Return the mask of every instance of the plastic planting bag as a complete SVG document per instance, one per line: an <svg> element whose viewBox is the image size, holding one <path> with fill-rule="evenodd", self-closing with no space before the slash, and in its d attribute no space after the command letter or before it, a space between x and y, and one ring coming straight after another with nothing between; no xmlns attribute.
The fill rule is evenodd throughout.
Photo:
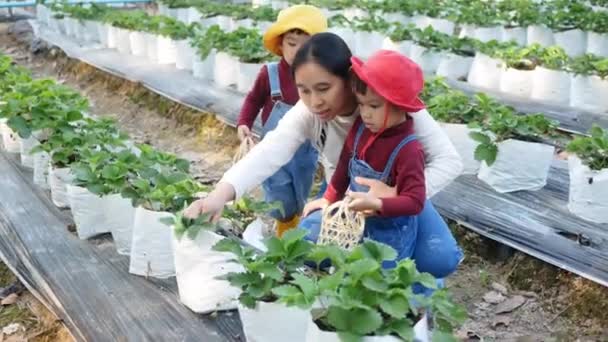
<svg viewBox="0 0 608 342"><path fill-rule="evenodd" d="M105 219L104 200L99 196L82 187L71 185L67 185L67 190L69 203L76 226L77 233L79 238L84 240L105 233L109 232Z"/></svg>
<svg viewBox="0 0 608 342"><path fill-rule="evenodd" d="M138 207L135 212L132 240L129 272L141 276L161 278L168 278L175 275L175 268L172 245L172 231L170 227L160 222L161 218L174 216L168 212L157 212Z"/></svg>
<svg viewBox="0 0 608 342"><path fill-rule="evenodd" d="M596 171L592 170L587 166L582 163L581 159L575 156L568 157L570 180L569 200L568 207L570 212L589 221L600 223L608 223L608 169Z"/></svg>

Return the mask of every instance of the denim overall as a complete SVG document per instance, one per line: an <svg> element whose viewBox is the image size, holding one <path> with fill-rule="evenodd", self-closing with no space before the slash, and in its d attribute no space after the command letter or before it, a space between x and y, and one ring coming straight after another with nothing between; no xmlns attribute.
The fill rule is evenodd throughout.
<svg viewBox="0 0 608 342"><path fill-rule="evenodd" d="M318 158L318 152L312 145L310 141L306 141L297 151L292 159L274 174L264 181L262 185L265 192L265 201L272 202L278 201L282 203L284 212L283 216L278 209L269 214L276 219L283 221L288 220L301 212L308 199L308 197L312 184ZM262 137L276 128L280 120L292 107L282 101L282 96L279 77L278 64L275 62L266 64L270 83L270 95L274 102L274 106L267 120L262 129Z"/></svg>

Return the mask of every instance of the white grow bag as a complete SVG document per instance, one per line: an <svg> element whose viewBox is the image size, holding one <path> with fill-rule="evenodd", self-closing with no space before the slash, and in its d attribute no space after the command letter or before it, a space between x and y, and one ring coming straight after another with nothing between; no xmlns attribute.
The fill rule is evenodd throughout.
<svg viewBox="0 0 608 342"><path fill-rule="evenodd" d="M466 78L468 74L474 59L474 57L464 56L457 55L452 53L448 53L443 55L438 65L436 73L440 76L453 79L457 79Z"/></svg>
<svg viewBox="0 0 608 342"><path fill-rule="evenodd" d="M250 309L245 307L239 303L238 309L246 340L250 342L276 341L302 342L306 341L306 335L310 319L310 314L309 310L305 310L294 307L288 307L283 304L275 303L258 302L255 309Z"/></svg>
<svg viewBox="0 0 608 342"><path fill-rule="evenodd" d="M410 23L412 20L412 18L408 17L401 13L397 12L392 12L388 13L383 13L383 17L387 22L392 23L401 23L402 25L406 25Z"/></svg>
<svg viewBox="0 0 608 342"><path fill-rule="evenodd" d="M477 52L472 64L467 79L468 82L475 86L481 87L490 90L498 90L500 85L500 81L504 63L500 60L492 58L484 54Z"/></svg>
<svg viewBox="0 0 608 342"><path fill-rule="evenodd" d="M161 218L174 216L168 212L157 212L138 207L135 211L131 249L129 272L141 276L161 278L167 278L175 275L175 268L172 245L172 232L170 227L159 221Z"/></svg>
<svg viewBox="0 0 608 342"><path fill-rule="evenodd" d="M606 113L608 112L608 79L603 80L597 76L592 76L572 75L571 81L570 106L573 107L591 111Z"/></svg>
<svg viewBox="0 0 608 342"><path fill-rule="evenodd" d="M238 72L239 68L238 64L238 60L232 56L226 53L222 52L218 52L215 56L214 71L214 81L217 86L221 88L227 88L238 83Z"/></svg>
<svg viewBox="0 0 608 342"><path fill-rule="evenodd" d="M603 33L587 32L587 52L593 54L604 57L608 57L608 34Z"/></svg>
<svg viewBox="0 0 608 342"><path fill-rule="evenodd" d="M83 38L85 42L94 43L96 43L100 41L100 37L98 27L98 23L94 21L90 20L85 20L84 22L83 20L84 27L84 31Z"/></svg>
<svg viewBox="0 0 608 342"><path fill-rule="evenodd" d="M105 218L108 229L111 232L117 252L122 255L129 255L131 247L133 232L133 227L135 215L135 209L132 205L130 200L122 197L120 194L113 194L104 197L104 202L103 209L105 214Z"/></svg>
<svg viewBox="0 0 608 342"><path fill-rule="evenodd" d="M309 321L306 336L306 342L340 342L341 340L336 332L328 332L320 330L316 324L310 320L310 314L309 316ZM425 315L413 326L414 334L414 340L418 342L429 342L430 340L428 330L428 325L427 316ZM402 339L391 336L369 336L362 339L363 342L395 342L402 341Z"/></svg>
<svg viewBox="0 0 608 342"><path fill-rule="evenodd" d="M502 71L501 75L500 86L500 91L508 94L525 98L530 98L533 86L533 82L534 70L520 70L512 68L508 68Z"/></svg>
<svg viewBox="0 0 608 342"><path fill-rule="evenodd" d="M410 53L410 57L414 62L418 64L424 73L428 73L433 74L435 73L443 56L442 57L442 53L429 51L428 49L417 44L413 43L411 47Z"/></svg>
<svg viewBox="0 0 608 342"><path fill-rule="evenodd" d="M255 63L247 63L239 62L239 70L237 84L237 90L243 93L247 93L250 91L254 84L258 74L263 64Z"/></svg>
<svg viewBox="0 0 608 342"><path fill-rule="evenodd" d="M176 41L176 68L183 70L192 70L193 66L194 53L194 49L192 48L188 39Z"/></svg>
<svg viewBox="0 0 608 342"><path fill-rule="evenodd" d="M130 31L125 29L120 28L116 28L116 36L117 40L116 43L116 47L118 51L125 54L129 54L131 53L130 42Z"/></svg>
<svg viewBox="0 0 608 342"><path fill-rule="evenodd" d="M582 55L586 52L587 36L586 32L579 29L576 29L559 32L554 32L554 37L555 45L562 47L568 56L576 57Z"/></svg>
<svg viewBox="0 0 608 342"><path fill-rule="evenodd" d="M116 49L118 45L119 35L119 28L115 27L111 25L108 25L108 36L107 47L109 48Z"/></svg>
<svg viewBox="0 0 608 342"><path fill-rule="evenodd" d="M148 33L145 34L146 48L146 54L148 59L152 62L156 63L158 60L158 41L157 43L158 38L156 35Z"/></svg>
<svg viewBox="0 0 608 342"><path fill-rule="evenodd" d="M0 124L0 134L2 135L3 145L6 152L13 153L20 153L21 149L21 139L16 132L13 131L6 123L6 119L1 119Z"/></svg>
<svg viewBox="0 0 608 342"><path fill-rule="evenodd" d="M498 143L498 152L496 160L493 165L488 167L486 163L482 161L478 176L478 178L488 184L496 191L500 193L505 193L523 190L527 190L534 191L543 188L546 184L549 170L553 159L554 147L547 144L527 142L511 139Z"/></svg>
<svg viewBox="0 0 608 342"><path fill-rule="evenodd" d="M395 42L387 36L383 41L382 45L382 49L387 50L395 51L400 53L406 56L409 56L411 52L411 47L413 43L413 42L409 40L397 42Z"/></svg>
<svg viewBox="0 0 608 342"><path fill-rule="evenodd" d="M501 26L493 26L491 27L476 27L474 34L474 38L482 42L488 42L492 40L500 41L502 40L503 30Z"/></svg>
<svg viewBox="0 0 608 342"><path fill-rule="evenodd" d="M64 28L65 32L64 32L66 36L74 38L77 38L78 23L75 19L68 17L64 17Z"/></svg>
<svg viewBox="0 0 608 342"><path fill-rule="evenodd" d="M176 278L181 302L196 313L206 313L223 310L231 310L237 308L237 299L241 290L232 286L226 281L215 278L231 272L243 272L242 266L234 261L234 255L230 253L213 251L212 247L224 237L209 231L201 230L193 241L185 233L179 240L174 234L173 239L173 247Z"/></svg>
<svg viewBox="0 0 608 342"><path fill-rule="evenodd" d="M568 209L574 214L587 220L598 223L608 223L608 169L597 171L592 170L587 166L583 164L582 160L572 154L568 159L570 180L569 198Z"/></svg>
<svg viewBox="0 0 608 342"><path fill-rule="evenodd" d="M50 189L48 180L50 167L50 155L45 151L34 154L33 180L33 183L45 190Z"/></svg>
<svg viewBox="0 0 608 342"><path fill-rule="evenodd" d="M196 54L193 59L193 76L199 79L210 80L214 79L214 75L215 57L216 53L214 49L203 60Z"/></svg>
<svg viewBox="0 0 608 342"><path fill-rule="evenodd" d="M202 27L209 27L214 25L218 25L222 30L227 32L232 31L234 25L234 21L231 17L220 15L218 16L210 17L201 19L201 23Z"/></svg>
<svg viewBox="0 0 608 342"><path fill-rule="evenodd" d="M157 56L158 58L156 62L160 64L175 64L177 56L177 46L175 41L170 38L166 37L158 36L157 39Z"/></svg>
<svg viewBox="0 0 608 342"><path fill-rule="evenodd" d="M382 48L384 37L383 35L377 32L356 31L354 36L355 38L355 55L363 59L367 59L376 52Z"/></svg>
<svg viewBox="0 0 608 342"><path fill-rule="evenodd" d="M570 88L571 78L570 74L565 71L553 70L541 67L536 67L533 76L531 98L535 100L554 103L567 106L570 101Z"/></svg>
<svg viewBox="0 0 608 342"><path fill-rule="evenodd" d="M194 23L198 23L200 22L202 18L202 14L195 8L194 7L190 7L188 10L188 23L190 24Z"/></svg>
<svg viewBox="0 0 608 342"><path fill-rule="evenodd" d="M466 24L460 28L459 37L460 38L475 38L475 34L476 28L474 25Z"/></svg>
<svg viewBox="0 0 608 342"><path fill-rule="evenodd" d="M454 33L455 24L451 21L444 19L434 18L426 16L414 16L411 21L417 28L424 29L429 26L430 26L436 31L451 35Z"/></svg>
<svg viewBox="0 0 608 342"><path fill-rule="evenodd" d="M352 51L355 51L356 46L355 39L355 32L351 29L350 28L335 26L337 27L331 27L327 30L337 35L343 39L344 41Z"/></svg>
<svg viewBox="0 0 608 342"><path fill-rule="evenodd" d="M464 124L440 123L440 125L453 144L460 156L463 163L463 174L477 174L480 167L480 162L476 160L474 156L475 150L480 143L471 138L469 134L473 131Z"/></svg>
<svg viewBox="0 0 608 342"><path fill-rule="evenodd" d="M176 19L186 24L188 24L189 18L189 8L178 8L177 11L177 15Z"/></svg>
<svg viewBox="0 0 608 342"><path fill-rule="evenodd" d="M34 158L31 151L35 146L39 144L37 140L31 136L24 139L20 139L20 150L21 164L28 168L34 168Z"/></svg>
<svg viewBox="0 0 608 342"><path fill-rule="evenodd" d="M108 227L105 221L104 200L99 196L80 186L67 185L67 189L68 199L74 220L78 237L83 240L105 233L109 232Z"/></svg>
<svg viewBox="0 0 608 342"><path fill-rule="evenodd" d="M555 44L553 33L550 29L544 26L536 25L528 26L527 35L527 44L530 45L537 43L545 47L551 46Z"/></svg>
<svg viewBox="0 0 608 342"><path fill-rule="evenodd" d="M130 46L131 48L131 53L135 56L145 57L147 54L147 49L145 37L144 33L136 31L132 31L129 35Z"/></svg>
<svg viewBox="0 0 608 342"><path fill-rule="evenodd" d="M109 48L109 33L110 25L104 23L98 22L97 21L96 26L98 33L99 41L102 47Z"/></svg>
<svg viewBox="0 0 608 342"><path fill-rule="evenodd" d="M527 43L527 28L519 27L514 27L510 28L504 27L501 30L501 41L505 42L514 41L521 46L525 46Z"/></svg>
<svg viewBox="0 0 608 342"><path fill-rule="evenodd" d="M49 165L49 185L51 192L51 198L53 203L59 208L69 208L70 205L68 197L67 189L67 185L71 183L73 177L70 172L70 168L55 168L51 165Z"/></svg>

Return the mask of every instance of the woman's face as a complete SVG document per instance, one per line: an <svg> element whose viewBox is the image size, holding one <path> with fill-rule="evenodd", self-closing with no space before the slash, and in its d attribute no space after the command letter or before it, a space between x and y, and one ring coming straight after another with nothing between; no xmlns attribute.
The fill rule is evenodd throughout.
<svg viewBox="0 0 608 342"><path fill-rule="evenodd" d="M295 73L295 78L296 84L300 98L309 109L313 113L319 117L322 121L329 121L333 119L337 116L346 114L355 105L354 96L348 84L341 78L331 73L317 63L310 61L299 66Z"/></svg>

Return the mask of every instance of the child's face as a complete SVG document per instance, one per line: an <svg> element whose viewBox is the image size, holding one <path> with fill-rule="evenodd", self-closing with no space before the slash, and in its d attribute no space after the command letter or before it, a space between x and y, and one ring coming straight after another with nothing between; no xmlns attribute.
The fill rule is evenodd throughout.
<svg viewBox="0 0 608 342"><path fill-rule="evenodd" d="M375 133L379 132L383 128L385 113L385 106L389 105L388 116L385 129L396 125L404 121L406 117L405 113L403 111L392 105L370 88L368 87L365 94L357 92L356 95L362 120L366 127L371 131Z"/></svg>
<svg viewBox="0 0 608 342"><path fill-rule="evenodd" d="M283 56L287 63L291 65L299 48L311 37L303 31L296 30L294 31L290 31L284 34L282 39L281 46Z"/></svg>

